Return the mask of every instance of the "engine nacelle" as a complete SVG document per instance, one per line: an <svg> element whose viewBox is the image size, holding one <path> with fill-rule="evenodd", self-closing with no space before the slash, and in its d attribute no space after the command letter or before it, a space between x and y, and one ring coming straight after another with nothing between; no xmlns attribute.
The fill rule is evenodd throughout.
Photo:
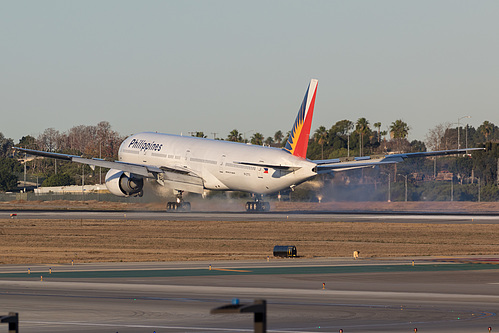
<svg viewBox="0 0 499 333"><path fill-rule="evenodd" d="M141 196L144 183L143 178L135 177L130 177L120 170L112 169L107 172L105 179L106 186L111 193L115 195L124 197L133 196Z"/></svg>

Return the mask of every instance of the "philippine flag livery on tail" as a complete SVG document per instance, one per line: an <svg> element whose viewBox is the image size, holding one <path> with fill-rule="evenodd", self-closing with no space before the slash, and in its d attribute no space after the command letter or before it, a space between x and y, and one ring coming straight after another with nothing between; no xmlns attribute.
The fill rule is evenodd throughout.
<svg viewBox="0 0 499 333"><path fill-rule="evenodd" d="M314 108L317 89L318 84L318 80L312 79L310 83L301 106L287 142L284 149L293 155L303 158L306 158L310 132Z"/></svg>

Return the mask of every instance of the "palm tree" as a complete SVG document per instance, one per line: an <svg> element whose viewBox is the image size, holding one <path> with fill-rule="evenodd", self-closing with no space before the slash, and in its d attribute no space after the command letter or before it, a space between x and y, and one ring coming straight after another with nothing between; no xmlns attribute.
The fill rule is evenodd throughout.
<svg viewBox="0 0 499 333"><path fill-rule="evenodd" d="M395 121L390 125L390 132L393 138L397 140L397 142L399 153L401 149L401 144L402 140L407 138L409 130L410 129L407 123L406 123L400 119L399 119Z"/></svg>
<svg viewBox="0 0 499 333"><path fill-rule="evenodd" d="M281 130L279 130L275 132L274 136L274 140L280 147L281 143L281 142L283 138L283 134Z"/></svg>
<svg viewBox="0 0 499 333"><path fill-rule="evenodd" d="M229 134L227 138L230 141L237 142L241 142L243 141L241 133L239 133L237 129L233 129Z"/></svg>
<svg viewBox="0 0 499 333"><path fill-rule="evenodd" d="M285 147L286 144L289 139L290 135L291 135L291 131L287 131L286 136L282 142L281 147Z"/></svg>
<svg viewBox="0 0 499 333"><path fill-rule="evenodd" d="M403 121L399 119L399 120L394 121L390 126L390 133L392 133L394 139L395 138L406 138L408 134L410 128L409 128L408 124Z"/></svg>
<svg viewBox="0 0 499 333"><path fill-rule="evenodd" d="M382 126L381 122L377 122L372 125L376 128L377 128L378 134L377 139L378 143L381 143L381 133L380 128L381 130L381 124Z"/></svg>
<svg viewBox="0 0 499 333"><path fill-rule="evenodd" d="M328 133L326 128L323 126L321 126L315 131L314 136L314 140L318 142L321 146L321 154L322 158L320 159L324 159L323 148L324 143L326 142L327 136Z"/></svg>
<svg viewBox="0 0 499 333"><path fill-rule="evenodd" d="M261 133L257 132L251 137L251 144L258 145L263 145L264 137Z"/></svg>
<svg viewBox="0 0 499 333"><path fill-rule="evenodd" d="M367 133L369 132L369 122L366 118L362 117L357 120L356 125L356 131L359 135L360 150L359 148L360 157L361 156L363 156L363 136Z"/></svg>
<svg viewBox="0 0 499 333"><path fill-rule="evenodd" d="M492 133L494 126L495 125L488 121L484 121L482 125L479 127L481 127L480 131L485 137L485 141L488 141L488 138L491 133Z"/></svg>
<svg viewBox="0 0 499 333"><path fill-rule="evenodd" d="M270 146L274 143L274 139L273 138L269 136L269 138L268 136L265 140L265 144L268 146Z"/></svg>

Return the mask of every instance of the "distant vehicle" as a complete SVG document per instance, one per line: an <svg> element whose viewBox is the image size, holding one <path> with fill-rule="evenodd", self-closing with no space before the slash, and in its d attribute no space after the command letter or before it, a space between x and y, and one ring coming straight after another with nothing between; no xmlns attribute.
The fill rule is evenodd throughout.
<svg viewBox="0 0 499 333"><path fill-rule="evenodd" d="M268 211L271 205L263 200L263 195L294 187L320 174L401 162L406 158L464 153L473 149L465 149L388 155L378 159L371 159L367 157L356 158L352 161L342 162L338 159L324 160L308 160L306 156L316 96L318 81L313 78L309 85L284 149L202 138L149 132L138 133L127 138L121 145L118 152L119 160L114 162L97 159L87 159L79 156L16 148L29 154L72 161L89 165L110 168L105 178L107 187L110 192L118 196L139 196L143 194L144 179L152 179L161 185L175 190L177 194L177 201L167 203L167 210L190 210L190 203L183 200L182 193L187 192L202 193L206 190L227 191L242 191L256 194L255 200L246 203L246 211Z"/></svg>
<svg viewBox="0 0 499 333"><path fill-rule="evenodd" d="M297 257L297 251L296 246L292 245L283 245L285 246L279 245L275 245L273 251L273 255L276 257Z"/></svg>

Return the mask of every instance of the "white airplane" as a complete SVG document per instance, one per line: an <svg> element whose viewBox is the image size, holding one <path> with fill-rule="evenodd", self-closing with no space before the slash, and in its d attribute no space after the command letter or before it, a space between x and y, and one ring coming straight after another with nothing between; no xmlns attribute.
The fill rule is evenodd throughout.
<svg viewBox="0 0 499 333"><path fill-rule="evenodd" d="M248 202L245 207L249 211L268 211L270 204L262 200L264 194L269 194L294 187L320 174L401 162L406 158L464 153L473 149L464 149L387 155L383 158L375 159L364 157L345 162L338 159L326 160L308 160L306 156L318 83L316 79L312 79L308 88L287 142L283 149L210 139L149 132L138 133L129 137L123 141L118 151L119 160L114 162L97 159L87 159L79 156L32 150L21 148L14 148L29 154L71 161L89 165L93 168L96 166L110 168L105 178L107 189L116 196L142 196L145 177L177 192L177 202L168 202L166 210L190 210L190 203L183 200L182 196L183 192L202 193L206 190L229 191L243 191L257 194L254 202Z"/></svg>

